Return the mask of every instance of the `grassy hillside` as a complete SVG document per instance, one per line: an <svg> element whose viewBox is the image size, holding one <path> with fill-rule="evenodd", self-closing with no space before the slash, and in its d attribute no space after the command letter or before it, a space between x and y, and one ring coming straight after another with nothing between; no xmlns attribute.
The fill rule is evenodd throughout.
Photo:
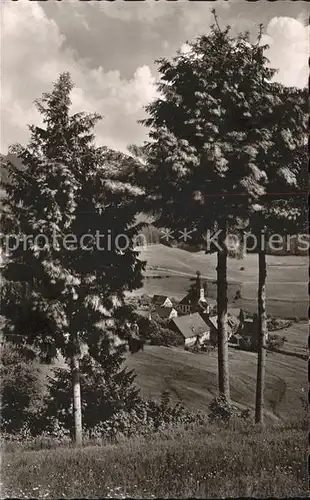
<svg viewBox="0 0 310 500"><path fill-rule="evenodd" d="M217 393L218 388L217 375L218 370L217 359L217 352L196 354L188 352L181 348L169 348L161 346L152 346L146 345L144 351L133 355L127 354L125 363L129 368L133 368L137 374L136 383L145 397L157 399L164 389L168 389L174 400L181 399L187 407L207 410L210 402ZM301 388L307 388L307 369L306 360L301 358L307 356L308 322L301 322L275 333L285 336L287 340L283 348L284 353L268 352L267 357L266 384L266 418L270 421L286 420L300 405ZM248 407L254 409L257 357L255 353L238 350L230 347L229 352L231 396L235 403L241 407ZM41 365L42 375L44 379L50 372L51 366ZM55 366L64 366L64 362L60 359Z"/></svg>
<svg viewBox="0 0 310 500"><path fill-rule="evenodd" d="M168 389L175 399L181 398L187 406L205 409L217 392L217 352L209 354L204 353L198 354L189 353L181 349L152 346L146 346L145 351L127 357L126 363L130 368L134 368L137 374L137 385L141 388L144 396L157 398L164 389ZM305 360L279 353L267 352L266 390L265 394L267 415L269 420L285 419L291 414L292 410L299 407L301 390L307 386L307 368ZM255 353L239 351L231 348L229 352L231 393L232 398L238 405L254 408L255 398L255 386L257 357ZM307 354L307 344L308 324L301 323L281 331L281 335L285 335L288 340L285 350L302 354Z"/></svg>
<svg viewBox="0 0 310 500"><path fill-rule="evenodd" d="M61 448L36 451L20 451L3 454L2 478L2 494L7 498L181 498L270 497L274 498L295 497L308 497L306 438L305 421L293 419L287 423L261 429L250 424L225 428L210 424L200 427L170 429L146 438L133 438L113 445L87 446L82 449Z"/></svg>
<svg viewBox="0 0 310 500"><path fill-rule="evenodd" d="M166 294L181 300L189 286L189 279L199 270L204 278L209 282L208 288L210 297L216 298L216 286L213 282L216 278L216 254L207 255L202 252L193 253L159 244L160 245L150 245L140 251L140 259L147 261L144 284L143 288L135 291L135 294L147 293L151 295L158 293ZM268 313L276 316L308 318L308 257L294 256L267 256L267 281ZM256 303L258 275L257 270L257 256L249 253L243 260L229 259L228 264L228 273L229 285L228 296L229 302L233 301L237 290L240 290L242 299L235 302L235 307L242 307L250 312L256 311L257 307Z"/></svg>

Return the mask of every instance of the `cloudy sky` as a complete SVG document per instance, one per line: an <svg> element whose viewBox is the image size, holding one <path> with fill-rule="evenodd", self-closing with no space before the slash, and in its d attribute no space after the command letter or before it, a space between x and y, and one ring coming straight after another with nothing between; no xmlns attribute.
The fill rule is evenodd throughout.
<svg viewBox="0 0 310 500"><path fill-rule="evenodd" d="M254 37L260 22L265 26L265 40L271 45L267 55L273 66L279 69L276 79L286 85L303 86L307 83L309 43L309 27L307 23L307 4L303 2L269 2L261 1L253 3L230 0L226 2L191 2L185 1L171 2L148 0L143 3L126 3L121 0L114 2L80 2L76 0L40 2L1 0L1 152L6 153L8 146L15 142L27 143L28 137L27 124L39 123L39 117L32 101L51 89L52 84L61 72L69 70L76 85L72 97L72 111L96 111L103 115L103 120L97 127L97 143L125 151L128 144L140 144L146 137L146 129L136 121L144 116L144 106L154 97L157 74L154 60L160 57L171 57L187 41L202 33L207 33L212 19L211 9L215 6L222 26L231 25L233 32L248 30Z"/></svg>

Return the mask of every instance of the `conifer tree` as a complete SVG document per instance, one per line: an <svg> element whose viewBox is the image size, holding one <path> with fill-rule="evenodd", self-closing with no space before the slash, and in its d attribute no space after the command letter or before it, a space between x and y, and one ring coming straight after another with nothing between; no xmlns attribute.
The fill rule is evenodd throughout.
<svg viewBox="0 0 310 500"><path fill-rule="evenodd" d="M180 231L196 229L191 235L191 242L206 241L207 230L214 231L216 237L206 243L206 251L217 251L218 364L219 390L229 399L228 341L227 334L227 262L228 252L226 242L228 232L244 226L244 220L248 219L250 204L263 194L265 174L257 165L258 158L266 144L264 120L268 120L270 104L269 93L269 83L275 71L268 67L263 54L265 47L258 42L250 43L248 32L235 37L230 37L230 28L220 29L215 13L215 24L211 28L210 34L201 36L188 45L188 50L177 54L172 60L163 59L158 61L160 77L158 88L160 95L147 109L149 116L144 122L150 129L150 140L145 148L148 158L145 180L147 194L148 210L158 215L157 225L170 228L176 233Z"/></svg>
<svg viewBox="0 0 310 500"><path fill-rule="evenodd" d="M256 236L258 243L258 313L257 318L258 352L256 390L255 417L256 423L263 423L265 374L266 365L267 319L266 292L267 265L266 256L268 246L273 234L280 235L284 245L285 238L300 232L307 232L307 195L308 187L307 150L306 146L307 138L307 94L306 89L289 88L275 83L270 86L270 97L271 101L269 121L265 123L266 131L266 147L260 156L258 166L265 170L265 194L250 209L250 217L251 227Z"/></svg>
<svg viewBox="0 0 310 500"><path fill-rule="evenodd" d="M112 347L108 335L103 336L99 331L96 339L93 337L88 353L83 356L80 362L81 396L83 427L91 435L94 428L121 411L129 412L141 402L139 389L134 385L135 377L134 371L123 367L125 345L121 344ZM42 422L45 426L52 428L56 417L59 424L68 429L72 430L72 405L70 377L68 371L63 369L56 369L50 378L48 388L48 393L45 399L45 406L41 416ZM107 328L106 332L113 336L115 332L114 326Z"/></svg>
<svg viewBox="0 0 310 500"><path fill-rule="evenodd" d="M95 145L94 126L101 117L96 114L77 113L70 116L70 96L73 86L69 73L64 73L59 78L51 92L43 94L42 98L36 101L36 106L42 117L44 127L30 126L31 138L27 147L13 146L10 151L25 166L22 171L14 165L14 161L8 160L9 180L6 186L5 213L3 228L6 240L9 234L18 236L4 271L4 276L8 283L3 292L2 309L7 321L7 329L23 336L24 342L50 359L55 357L58 351L70 361L72 380L75 438L77 445L82 441L81 399L79 374L80 347L83 342L90 347L98 334L107 336L105 319L113 317L114 311L124 303L124 290L132 290L141 286L143 263L139 261L137 252L133 251L133 237L140 228L135 224L136 202L142 191L127 181L128 173L134 170L134 158Z"/></svg>

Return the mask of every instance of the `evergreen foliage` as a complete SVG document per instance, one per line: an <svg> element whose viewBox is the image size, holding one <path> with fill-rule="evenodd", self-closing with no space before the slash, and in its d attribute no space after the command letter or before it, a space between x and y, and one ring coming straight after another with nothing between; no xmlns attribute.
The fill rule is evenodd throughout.
<svg viewBox="0 0 310 500"><path fill-rule="evenodd" d="M81 342L88 346L92 356L99 339L103 338L105 343L106 363L113 363L113 356L109 357L109 345L113 346L113 337L108 330L107 321L124 302L124 291L141 287L143 263L138 258L138 254L133 248L133 239L141 227L135 223L137 211L137 199L143 195L143 191L132 184L127 174L133 175L135 164L134 158L95 145L94 127L101 117L96 114L77 113L70 116L70 96L73 86L69 73L64 73L59 77L51 92L43 94L42 98L36 101L36 106L42 117L44 127L30 126L31 137L28 146L14 145L10 151L11 155L7 161L10 181L6 184L5 213L3 219L4 235L17 235L15 248L10 252L4 270L5 284L2 295L2 313L6 319L6 333L22 335L24 345L28 344L46 360L54 359L59 351L67 359L75 359L74 374L78 376L78 359ZM13 154L25 167L19 170L12 159Z"/></svg>

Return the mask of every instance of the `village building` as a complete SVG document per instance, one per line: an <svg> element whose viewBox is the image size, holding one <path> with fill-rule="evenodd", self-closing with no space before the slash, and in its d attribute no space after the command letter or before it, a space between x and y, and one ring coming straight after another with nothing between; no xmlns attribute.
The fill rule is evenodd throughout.
<svg viewBox="0 0 310 500"><path fill-rule="evenodd" d="M210 306L205 296L205 288L201 282L200 273L197 272L196 282L186 296L179 303L174 309L171 299L164 295L154 295L152 302L152 307L149 312L149 318L153 315L158 315L160 318L170 320L169 324L171 328L178 331L183 337L185 346L191 346L197 344L202 344L205 340L209 340L213 345L217 345L218 341L218 319L216 315L210 315ZM241 309L237 318L237 310L234 310L232 314L228 312L227 323L227 338L230 343L241 346L245 343L249 345L252 350L257 351L258 337L257 319L254 314L254 319L245 318Z"/></svg>
<svg viewBox="0 0 310 500"><path fill-rule="evenodd" d="M209 314L210 312L210 307L206 298L205 297L205 289L206 285L201 284L200 272L197 272L196 283L192 290L190 290L186 296L180 301L178 305L178 309L181 314L186 314L198 312Z"/></svg>
<svg viewBox="0 0 310 500"><path fill-rule="evenodd" d="M255 351L257 350L259 338L258 337L258 318L256 313L252 318L247 318L240 322L239 329L238 327L237 334L239 335L248 342L251 348L251 350ZM268 331L267 334L267 339L266 339L268 342Z"/></svg>
<svg viewBox="0 0 310 500"><path fill-rule="evenodd" d="M188 295L181 300L178 305L178 310L179 308L180 313L187 314L189 314L192 310L193 306L193 302L192 298L189 293Z"/></svg>
<svg viewBox="0 0 310 500"><path fill-rule="evenodd" d="M201 315L208 326L210 330L210 340L213 345L217 344L218 338L217 318L217 316Z"/></svg>
<svg viewBox="0 0 310 500"><path fill-rule="evenodd" d="M236 333L237 334L233 334L229 340L232 345L238 346L242 345L242 342L243 338L240 334Z"/></svg>
<svg viewBox="0 0 310 500"><path fill-rule="evenodd" d="M152 304L153 306L157 306L173 308L173 304L169 297L168 296L160 295L154 295L152 300Z"/></svg>
<svg viewBox="0 0 310 500"><path fill-rule="evenodd" d="M216 315L212 316L205 314L201 314L202 317L210 329L210 340L212 344L217 345L218 339L218 319ZM228 317L227 326L227 336L229 341L230 339L235 332L236 334L237 328L235 324L237 318Z"/></svg>
<svg viewBox="0 0 310 500"><path fill-rule="evenodd" d="M169 320L173 318L178 316L178 313L176 309L172 307L157 306L153 312L153 314L157 314L161 319L167 319Z"/></svg>
<svg viewBox="0 0 310 500"><path fill-rule="evenodd" d="M172 318L171 323L171 328L180 333L184 339L184 346L188 347L197 344L201 345L205 341L210 339L210 326L207 325L199 313L195 313L187 315Z"/></svg>
<svg viewBox="0 0 310 500"><path fill-rule="evenodd" d="M237 333L244 339L248 341L250 345L252 350L256 350L257 349L258 339L258 334L257 321L255 315L254 318L249 318L245 319L241 322Z"/></svg>

